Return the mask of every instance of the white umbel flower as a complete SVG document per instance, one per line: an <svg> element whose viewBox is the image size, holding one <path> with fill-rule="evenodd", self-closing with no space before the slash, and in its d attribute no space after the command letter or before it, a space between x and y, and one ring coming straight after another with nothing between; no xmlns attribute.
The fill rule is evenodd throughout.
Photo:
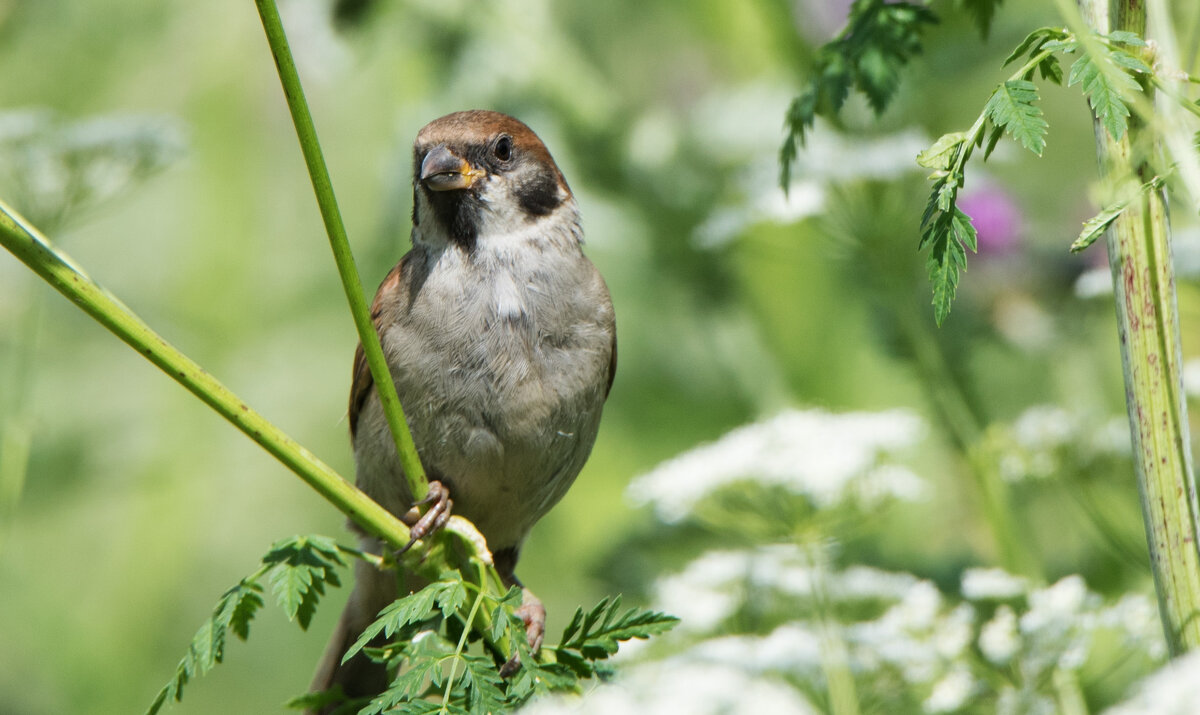
<svg viewBox="0 0 1200 715"><path fill-rule="evenodd" d="M712 492L733 483L748 480L781 487L810 499L818 509L853 500L868 507L890 498L912 501L924 495L925 483L908 469L890 464L884 469L881 461L887 454L915 445L921 437L924 425L915 414L902 410L874 413L833 414L819 410L789 410L765 421L735 429L714 442L703 445L666 462L634 481L627 492L636 503L653 505L658 518L670 524L684 519L698 502Z"/></svg>

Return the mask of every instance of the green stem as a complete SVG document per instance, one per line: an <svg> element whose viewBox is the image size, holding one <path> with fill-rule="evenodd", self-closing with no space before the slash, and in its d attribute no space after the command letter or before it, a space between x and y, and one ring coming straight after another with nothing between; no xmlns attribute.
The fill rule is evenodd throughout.
<svg viewBox="0 0 1200 715"><path fill-rule="evenodd" d="M428 482L405 418L401 404L364 296L360 277L350 249L346 232L317 136L314 124L274 0L255 0L277 69L305 160L332 250L375 387L394 439L397 452L410 493L415 501L423 500L428 492Z"/></svg>
<svg viewBox="0 0 1200 715"><path fill-rule="evenodd" d="M471 607L455 650L454 656L443 694L440 713L447 713L448 709L450 694L457 675L457 667L465 648L468 635L472 630L474 622L485 596L487 577L486 573L481 567L478 573L480 580L480 589Z"/></svg>
<svg viewBox="0 0 1200 715"><path fill-rule="evenodd" d="M1167 643L1173 656L1200 645L1200 561L1198 513L1186 404L1182 394L1180 333L1165 195L1161 188L1141 193L1112 225L1107 234L1108 253L1113 277L1118 329L1137 477L1154 576ZM1160 151L1160 141L1139 114L1131 117L1128 130L1121 140L1114 139L1098 121L1094 125L1098 155L1105 180L1114 187L1134 176L1143 183L1154 176L1147 157ZM1144 34L1146 22L1145 5L1135 0L1088 0L1079 0L1086 21L1099 32L1121 30ZM1152 86L1146 85L1147 100L1152 99Z"/></svg>
<svg viewBox="0 0 1200 715"><path fill-rule="evenodd" d="M260 445L361 526L397 549L408 543L409 529L393 515L345 480L327 465L246 404L205 370L157 334L130 310L76 267L70 259L51 245L49 241L0 200L0 244L76 305L211 407Z"/></svg>

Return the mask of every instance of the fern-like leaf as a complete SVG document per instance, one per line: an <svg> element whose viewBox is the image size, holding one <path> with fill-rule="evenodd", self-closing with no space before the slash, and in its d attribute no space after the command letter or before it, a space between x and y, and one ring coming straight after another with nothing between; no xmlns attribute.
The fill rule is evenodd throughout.
<svg viewBox="0 0 1200 715"><path fill-rule="evenodd" d="M679 623L679 618L658 612L632 608L620 614L621 597L604 599L586 614L579 608L563 634L562 641L556 650L568 649L580 652L584 656L592 660L605 658L617 651L619 641L648 637L668 631Z"/></svg>
<svg viewBox="0 0 1200 715"><path fill-rule="evenodd" d="M1129 111L1124 98L1140 91L1141 87L1129 73L1131 69L1113 60L1114 53L1103 45L1098 45L1103 56L1099 61L1108 63L1114 70L1108 73L1102 71L1095 58L1085 52L1072 65L1067 82L1068 86L1080 85L1090 104L1096 117L1115 140L1122 139L1127 128Z"/></svg>
<svg viewBox="0 0 1200 715"><path fill-rule="evenodd" d="M223 660L226 641L229 630L243 640L249 635L249 624L263 603L261 586L252 577L243 580L223 594L215 606L209 619L198 630L189 645L187 652L177 665L175 674L161 690L146 711L147 715L154 715L169 701L178 701L182 699L184 687L194 677L202 676Z"/></svg>
<svg viewBox="0 0 1200 715"><path fill-rule="evenodd" d="M451 604L462 604L466 597L465 586L460 578L447 578L433 583L418 591L395 601L383 609L376 620L365 630L357 641L347 650L342 662L346 662L382 633L388 639L407 625L419 623L433 617L435 609L442 611L443 615L448 615L447 606Z"/></svg>
<svg viewBox="0 0 1200 715"><path fill-rule="evenodd" d="M937 22L937 18L925 5L911 2L886 2L882 0L856 0L851 7L846 30L818 51L816 66L810 83L792 102L785 116L786 135L780 151L780 181L785 190L790 181L793 162L817 116L834 117L839 112L852 86L863 93L877 114L885 109L899 87L899 70L921 51L921 35L926 26ZM970 0L977 3L994 4L994 0Z"/></svg>
<svg viewBox="0 0 1200 715"><path fill-rule="evenodd" d="M1033 82L1025 80L1011 80L1005 82L997 88L985 106L984 114L997 126L1006 129L1011 136L1032 152L1040 156L1045 149L1045 136L1049 126L1042 116L1042 110L1033 104L1040 98L1037 89Z"/></svg>
<svg viewBox="0 0 1200 715"><path fill-rule="evenodd" d="M302 629L306 629L310 623L320 597L324 595L325 585L340 586L337 568L345 565L334 542L323 537L309 536L297 536L277 542L263 559L264 565L270 567L269 578L279 603L284 609L290 620L296 620Z"/></svg>

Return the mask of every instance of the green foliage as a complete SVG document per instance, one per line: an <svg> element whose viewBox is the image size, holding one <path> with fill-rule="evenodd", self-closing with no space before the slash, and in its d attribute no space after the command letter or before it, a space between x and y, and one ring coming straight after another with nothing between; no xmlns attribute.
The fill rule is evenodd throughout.
<svg viewBox="0 0 1200 715"><path fill-rule="evenodd" d="M553 649L559 661L567 664L581 677L589 677L596 673L594 662L605 658L617 652L618 642L636 638L645 638L668 631L678 624L678 618L654 611L641 611L632 608L620 614L621 597L610 600L606 598L585 614L582 609L578 609L563 633L560 644Z"/></svg>
<svg viewBox="0 0 1200 715"><path fill-rule="evenodd" d="M345 566L336 543L326 537L318 536L297 536L277 542L263 559L263 565L269 569L270 581L279 603L284 609L290 620L296 620L302 629L307 629L326 584L338 587L340 583L336 569Z"/></svg>
<svg viewBox="0 0 1200 715"><path fill-rule="evenodd" d="M1156 177L1149 181L1137 187L1125 197L1117 200L1084 222L1081 232L1074 242L1070 245L1070 252L1075 253L1083 251L1103 235L1111 225L1125 210L1131 202L1143 196L1150 191L1157 191L1166 183L1162 177Z"/></svg>
<svg viewBox="0 0 1200 715"><path fill-rule="evenodd" d="M388 605L344 656L343 662L363 651L371 659L399 669L388 689L367 703L347 700L340 690L305 694L289 700L288 707L306 709L341 703L338 712L380 713L385 712L497 712L515 708L537 694L555 690L579 690L579 681L604 671L594 663L617 652L618 642L662 633L673 627L679 619L656 612L633 609L619 614L620 597L603 601L586 614L579 610L558 646L548 647L535 657L528 645L523 621L514 612L522 602L522 590L515 586L502 593L494 593L487 587L466 580L458 571L446 571L437 581ZM337 570L346 565L342 555L359 553L341 548L330 538L312 535L291 537L277 542L263 558L261 567L222 595L207 622L198 630L174 675L148 708L147 715L155 715L169 700L180 701L189 679L205 674L223 660L228 632L247 640L250 622L264 602L262 580L270 581L278 602L290 619L306 629L327 585L340 586ZM500 670L514 653L520 660L520 670L506 681ZM366 646L380 635L393 641L378 649ZM483 643L476 653L465 649L469 641ZM479 612L490 614L490 618L476 620ZM469 592L476 593L468 609Z"/></svg>
<svg viewBox="0 0 1200 715"><path fill-rule="evenodd" d="M921 51L921 35L925 26L938 22L936 17L926 6L905 2L888 3L881 0L856 0L851 7L847 25L840 35L820 49L810 84L791 104L787 112L785 124L787 133L780 155L781 167L781 184L786 188L790 181L791 166L817 116L834 117L842 107L852 87L863 93L876 113L881 114L899 87L899 70Z"/></svg>
<svg viewBox="0 0 1200 715"><path fill-rule="evenodd" d="M1066 29L1045 26L1028 34L1004 61L1005 66L1025 58L1024 65L994 90L970 131L945 134L917 158L918 165L934 170L930 177L934 184L921 224L920 249L928 248L927 270L933 294L934 317L939 326L947 319L957 292L960 275L967 268L966 252L976 250L976 234L969 217L957 208L958 191L964 185L966 165L975 147L983 147L986 161L1005 132L1038 157L1045 151L1048 124L1036 103L1040 98L1034 75L1062 86L1065 78L1059 55L1079 53L1066 78L1067 86L1079 85L1097 118L1116 139L1124 135L1128 124L1130 98L1142 89L1135 75L1152 73L1151 68L1127 48L1145 47L1145 42L1132 32L1115 32L1082 42ZM898 87L898 70L919 51L922 26L937 20L928 10L903 3L855 2L847 29L835 40L821 48L814 80L790 105L786 118L787 135L781 151L781 182L785 189L789 182L791 164L816 116L833 116L840 109L852 85L864 93L877 113L881 112ZM964 0L962 7L970 13L985 35L998 2ZM1116 216L1103 223L1089 223L1071 250L1094 240Z"/></svg>
<svg viewBox="0 0 1200 715"><path fill-rule="evenodd" d="M448 573L444 579L434 583L421 590L395 601L380 612L379 617L366 629L356 643L347 650L342 662L348 661L370 642L382 633L385 637L390 638L410 624L417 624L432 617L436 608L440 611L442 618L447 618L462 606L466 598L466 588L461 578Z"/></svg>
<svg viewBox="0 0 1200 715"><path fill-rule="evenodd" d="M988 36L996 11L1004 0L959 0L962 9L972 18L980 32L984 37Z"/></svg>
<svg viewBox="0 0 1200 715"><path fill-rule="evenodd" d="M1145 45L1139 37L1123 31L1096 37L1094 42L1082 43L1066 29L1047 27L1032 31L1005 60L1005 66L1026 57L1024 64L994 90L971 130L944 135L918 157L917 164L933 170L930 179L934 182L923 218L920 248L929 248L927 269L932 289L935 321L940 325L948 316L958 288L960 273L966 269L966 251L976 249L976 234L969 218L957 208L958 192L965 180L966 165L975 147L983 147L986 161L1004 133L1038 156L1043 154L1048 125L1036 103L1040 98L1034 75L1061 85L1063 81L1062 65L1055 53L1070 54L1080 52L1066 80L1068 86L1080 85L1096 117L1116 139L1125 133L1129 113L1127 98L1141 89L1133 74L1150 72L1145 63L1124 48ZM1097 238L1121 211L1116 205L1085 224L1083 234L1072 244L1071 251L1081 250Z"/></svg>
<svg viewBox="0 0 1200 715"><path fill-rule="evenodd" d="M1004 129L1027 149L1040 156L1045 148L1045 136L1049 126L1043 118L1041 109L1032 104L1039 99L1036 85L1029 80L1019 79L1006 81L996 89L984 109L984 114L996 127Z"/></svg>
<svg viewBox="0 0 1200 715"><path fill-rule="evenodd" d="M227 635L230 630L240 639L245 640L249 634L249 624L263 603L262 588L257 579L262 575L261 571L244 579L223 594L214 608L210 619L197 631L185 655L178 664L174 677L163 687L147 710L147 715L154 715L170 700L178 701L182 699L184 686L194 677L202 676L223 660Z"/></svg>
<svg viewBox="0 0 1200 715"><path fill-rule="evenodd" d="M1101 55L1097 58L1085 52L1072 65L1067 81L1068 86L1079 84L1087 98L1095 116L1115 139L1121 139L1126 131L1129 111L1124 98L1141 91L1141 86L1131 73L1149 72L1149 68L1139 60L1123 50L1113 48L1099 42L1096 46Z"/></svg>
<svg viewBox="0 0 1200 715"><path fill-rule="evenodd" d="M191 678L203 675L223 660L227 636L230 631L243 641L249 637L249 625L264 602L262 580L268 577L279 603L292 621L296 620L303 630L307 628L326 584L340 586L335 568L345 566L336 543L324 536L294 536L277 542L263 558L261 567L223 594L216 604L208 621L197 631L186 653L177 666L175 675L159 693L147 711L147 715L156 714L167 701L181 701L184 687Z"/></svg>
<svg viewBox="0 0 1200 715"><path fill-rule="evenodd" d="M374 660L399 669L388 689L376 697L360 712L367 715L385 712L502 712L515 709L537 694L555 691L579 691L580 681L606 673L598 663L617 651L619 642L663 633L676 625L679 619L652 611L632 609L620 614L620 598L606 599L586 613L580 608L564 633L561 645L545 647L536 657L529 649L523 622L512 612L521 602L521 589L514 587L502 596L477 595L470 614L463 618L468 590L478 590L449 571L441 580L388 606L346 655L347 659L361 650ZM464 630L479 606L491 615L491 627L473 634L484 641L475 651L465 646L471 633ZM509 642L521 662L519 670L506 680L500 673L510 655L499 647ZM380 648L366 648L365 644L381 634L395 640Z"/></svg>

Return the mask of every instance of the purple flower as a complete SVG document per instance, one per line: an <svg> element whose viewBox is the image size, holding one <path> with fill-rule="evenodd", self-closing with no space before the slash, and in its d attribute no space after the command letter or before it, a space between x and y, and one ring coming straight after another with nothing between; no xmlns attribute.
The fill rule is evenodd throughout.
<svg viewBox="0 0 1200 715"><path fill-rule="evenodd" d="M995 186L988 186L964 195L958 201L958 208L971 218L978 235L978 246L980 255L1002 256L1011 254L1018 250L1021 242L1022 223L1020 211L1013 199L1006 192Z"/></svg>

